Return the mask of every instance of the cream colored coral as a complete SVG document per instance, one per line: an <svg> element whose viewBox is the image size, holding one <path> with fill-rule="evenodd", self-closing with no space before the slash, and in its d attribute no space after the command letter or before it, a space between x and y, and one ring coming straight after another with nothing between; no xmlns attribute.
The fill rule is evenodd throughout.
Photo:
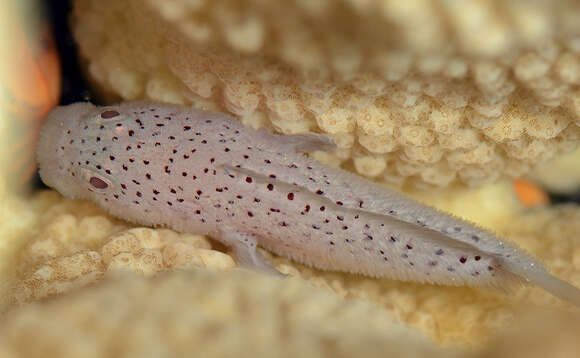
<svg viewBox="0 0 580 358"><path fill-rule="evenodd" d="M298 280L284 280L242 271L225 273L195 270L188 272L167 274L148 280L128 275L111 278L92 287L42 304L33 304L8 312L0 323L0 356L5 357L43 357L48 352L57 356L85 357L106 356L141 357L145 355L223 357L239 356L239 352L256 357L330 356L335 357L383 357L387 356L444 358L490 357L505 358L517 356L566 358L575 356L580 348L577 336L580 331L578 315L551 312L520 310L520 319L478 353L433 346L417 331L395 323L392 317L375 305L359 300L344 300L330 293L308 287ZM419 325L449 328L434 322L429 316L423 315L418 317ZM475 321L481 318L480 311L462 310L461 314ZM497 322L509 321L508 312L497 310L493 316ZM427 299L427 304L442 310L446 307ZM407 304L405 309L412 310L414 304Z"/></svg>
<svg viewBox="0 0 580 358"><path fill-rule="evenodd" d="M367 302L341 299L332 293L314 289L297 280L286 280L248 272L213 273L206 270L192 270L147 280L128 275L112 278L93 287L65 296L46 304L33 304L6 314L0 324L0 356L5 357L38 357L47 355L65 357L140 357L147 356L168 357L172 356L231 357L241 355L255 357L285 357L308 356L352 357L362 354L366 357L400 356L405 357L454 357L458 355L455 350L444 350L429 343L420 332L395 323L392 317L378 306Z"/></svg>
<svg viewBox="0 0 580 358"><path fill-rule="evenodd" d="M199 235L181 234L166 229L132 228L127 224L108 217L93 205L85 202L76 202L59 199L57 194L47 192L36 198L41 203L50 203L50 207L37 219L43 230L28 238L26 244L20 249L18 269L14 278L14 285L4 299L11 304L18 304L62 293L76 287L80 287L100 280L107 272L122 271L134 272L148 278L162 271L179 270L202 267L220 270L230 269L235 266L234 258L224 253L213 250L208 239Z"/></svg>
<svg viewBox="0 0 580 358"><path fill-rule="evenodd" d="M383 181L393 185L446 186L458 181L474 185L528 172L534 165L578 145L580 65L578 40L580 28L570 15L579 9L575 2L482 1L461 2L368 0L286 1L231 0L211 1L116 1L75 0L73 28L83 57L88 60L89 72L105 92L129 99L144 97L229 112L240 117L246 123L267 124L286 134L311 131L327 133L339 141L340 148L354 147L342 165L368 177L382 178L356 164L371 155L391 165ZM513 160L519 162L516 169L509 167Z"/></svg>

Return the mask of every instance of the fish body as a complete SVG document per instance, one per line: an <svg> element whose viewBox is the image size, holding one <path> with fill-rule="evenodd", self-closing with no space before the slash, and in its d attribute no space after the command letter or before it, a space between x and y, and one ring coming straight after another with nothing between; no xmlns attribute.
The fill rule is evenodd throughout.
<svg viewBox="0 0 580 358"><path fill-rule="evenodd" d="M144 102L129 102L115 106L97 107L89 103L79 103L55 109L49 116L42 130L38 148L40 175L44 182L70 198L93 200L114 216L143 225L163 225L179 231L209 235L232 247L242 264L269 270L270 266L254 249L261 246L277 254L320 269L341 271L401 280L453 285L489 285L503 287L511 282L528 282L536 284L564 299L580 304L580 290L550 275L539 262L513 245L480 228L343 170L326 166L304 155L303 151L332 148L331 142L323 136L313 135L280 136L263 129L256 131L241 124L229 115L196 110L186 107Z"/></svg>

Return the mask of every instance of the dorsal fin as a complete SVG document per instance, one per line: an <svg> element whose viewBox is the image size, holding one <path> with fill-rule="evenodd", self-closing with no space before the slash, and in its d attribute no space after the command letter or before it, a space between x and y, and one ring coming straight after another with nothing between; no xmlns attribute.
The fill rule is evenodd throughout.
<svg viewBox="0 0 580 358"><path fill-rule="evenodd" d="M333 150L337 147L332 140L326 136L319 134L312 133L288 135L281 135L273 133L265 127L263 127L257 130L261 136L271 136L275 142L281 145L288 147L288 151L302 152L319 150L322 151L328 151Z"/></svg>

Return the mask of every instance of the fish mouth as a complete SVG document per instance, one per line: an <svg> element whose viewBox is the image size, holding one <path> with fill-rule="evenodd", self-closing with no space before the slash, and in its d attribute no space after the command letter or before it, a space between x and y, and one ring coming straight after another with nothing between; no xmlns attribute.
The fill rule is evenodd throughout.
<svg viewBox="0 0 580 358"><path fill-rule="evenodd" d="M72 105L57 107L49 113L41 128L36 150L36 157L39 170L39 174L42 180L46 185L54 188L58 181L61 171L64 171L63 158L66 154L61 148L64 148L64 142L67 138L67 131L75 127L75 124L95 107L89 103L77 103ZM74 139L74 131L69 131L71 139Z"/></svg>

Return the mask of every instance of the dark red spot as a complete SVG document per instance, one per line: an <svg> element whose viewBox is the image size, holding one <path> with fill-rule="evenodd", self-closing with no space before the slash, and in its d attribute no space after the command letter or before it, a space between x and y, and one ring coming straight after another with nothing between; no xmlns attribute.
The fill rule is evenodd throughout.
<svg viewBox="0 0 580 358"><path fill-rule="evenodd" d="M477 255L479 256L475 256L474 258L477 262L478 261L481 259L481 256Z"/></svg>
<svg viewBox="0 0 580 358"><path fill-rule="evenodd" d="M413 250L413 246L409 244L406 245L407 249L411 250L412 248Z"/></svg>
<svg viewBox="0 0 580 358"><path fill-rule="evenodd" d="M113 161L115 160L115 157L113 156L109 156L110 160Z"/></svg>
<svg viewBox="0 0 580 358"><path fill-rule="evenodd" d="M137 190L136 195L139 197L143 196L142 195L142 193L138 191Z"/></svg>
<svg viewBox="0 0 580 358"><path fill-rule="evenodd" d="M267 185L267 189L270 191L272 191L274 189L274 185L270 183Z"/></svg>
<svg viewBox="0 0 580 358"><path fill-rule="evenodd" d="M322 206L318 209L320 209L320 211L325 211L325 206Z"/></svg>
<svg viewBox="0 0 580 358"><path fill-rule="evenodd" d="M143 162L146 166L147 165L150 163L148 160L143 160Z"/></svg>
<svg viewBox="0 0 580 358"><path fill-rule="evenodd" d="M288 193L287 195L287 199L289 200L293 200L294 198L294 193Z"/></svg>
<svg viewBox="0 0 580 358"><path fill-rule="evenodd" d="M108 110L101 113L101 118L104 119L108 119L113 118L119 115L120 113L116 111L112 110Z"/></svg>
<svg viewBox="0 0 580 358"><path fill-rule="evenodd" d="M108 184L103 180L97 177L91 177L89 181L89 182L94 188L99 189L106 189L108 186Z"/></svg>
<svg viewBox="0 0 580 358"><path fill-rule="evenodd" d="M340 206L343 206L343 202L339 201L337 201L336 204Z"/></svg>
<svg viewBox="0 0 580 358"><path fill-rule="evenodd" d="M247 212L247 213L249 217L253 217L254 216L252 212L250 211Z"/></svg>
<svg viewBox="0 0 580 358"><path fill-rule="evenodd" d="M463 264L467 261L467 258L465 257L460 257L459 261Z"/></svg>
<svg viewBox="0 0 580 358"><path fill-rule="evenodd" d="M310 210L310 205L306 205L305 208L305 212L309 212Z"/></svg>
<svg viewBox="0 0 580 358"><path fill-rule="evenodd" d="M252 181L253 181L251 177L246 177L245 179L247 183L252 183Z"/></svg>
<svg viewBox="0 0 580 358"><path fill-rule="evenodd" d="M129 130L128 133L129 136L134 136L134 131L133 130Z"/></svg>
<svg viewBox="0 0 580 358"><path fill-rule="evenodd" d="M316 191L317 196L318 195L321 195L325 193L323 191L319 189L319 190Z"/></svg>

